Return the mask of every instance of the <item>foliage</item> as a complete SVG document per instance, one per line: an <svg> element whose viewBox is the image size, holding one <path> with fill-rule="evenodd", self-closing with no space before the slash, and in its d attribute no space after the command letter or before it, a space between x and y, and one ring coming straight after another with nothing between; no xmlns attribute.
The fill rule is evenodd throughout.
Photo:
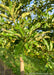
<svg viewBox="0 0 54 75"><path fill-rule="evenodd" d="M13 69L16 74L17 75L18 70L17 69L19 66L19 58L22 54L23 59L24 57L25 63L25 67L26 65L26 60L27 58L27 62L30 61L28 64L31 64L30 66L29 68L32 69L31 65L32 65L36 62L36 61L35 62L33 61L32 64L31 61L32 61L31 58L36 58L33 60L35 60L37 59L37 62L41 62L43 65L42 67L42 64L40 70L38 66L37 69L39 70L36 70L36 67L34 71L32 72L53 72L54 66L53 68L54 60L54 14L48 14L52 12L53 12L53 0L36 0L32 1L30 0L26 0L26 3L25 0L20 0L20 3L19 1L11 0L13 1L9 0L1 0L0 7L0 55L1 59L2 59ZM25 71L27 72L30 70L27 68L25 68ZM30 73L32 71L31 69ZM44 71L43 69L44 66ZM29 55L29 59L28 57ZM39 63L38 65L40 65Z"/></svg>

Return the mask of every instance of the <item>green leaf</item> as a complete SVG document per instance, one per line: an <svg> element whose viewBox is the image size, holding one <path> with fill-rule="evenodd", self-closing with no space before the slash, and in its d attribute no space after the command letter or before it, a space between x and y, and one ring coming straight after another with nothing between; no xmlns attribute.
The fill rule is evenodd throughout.
<svg viewBox="0 0 54 75"><path fill-rule="evenodd" d="M26 42L25 46L28 51L28 47L29 48L27 43Z"/></svg>
<svg viewBox="0 0 54 75"><path fill-rule="evenodd" d="M49 49L49 45L48 42L44 39L43 38L44 44L45 44L48 51L49 51L50 47Z"/></svg>
<svg viewBox="0 0 54 75"><path fill-rule="evenodd" d="M24 34L24 30L19 26L19 29L23 37L26 36Z"/></svg>
<svg viewBox="0 0 54 75"><path fill-rule="evenodd" d="M50 51L52 51L53 47L53 43L50 41Z"/></svg>

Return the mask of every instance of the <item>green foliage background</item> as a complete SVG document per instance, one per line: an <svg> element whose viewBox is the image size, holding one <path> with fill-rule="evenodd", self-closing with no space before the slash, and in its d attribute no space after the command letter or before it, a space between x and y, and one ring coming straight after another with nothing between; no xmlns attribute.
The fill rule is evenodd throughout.
<svg viewBox="0 0 54 75"><path fill-rule="evenodd" d="M24 1L26 0L15 0L17 1L13 0L12 1L10 0L0 0L0 57L11 69L12 67L13 72L17 75L20 74L20 61L19 59L21 55L23 59L25 64L25 74L26 75L26 73L52 73L52 75L53 75L54 69L54 14L52 13L54 8L54 1L52 0L33 0L35 1L28 0Z"/></svg>

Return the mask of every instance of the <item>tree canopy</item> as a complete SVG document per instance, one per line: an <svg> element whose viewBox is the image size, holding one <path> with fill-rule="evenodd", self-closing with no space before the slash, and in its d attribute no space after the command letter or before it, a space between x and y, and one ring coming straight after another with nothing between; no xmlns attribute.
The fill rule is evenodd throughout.
<svg viewBox="0 0 54 75"><path fill-rule="evenodd" d="M54 13L53 15L54 7L54 1L52 0L0 0L0 57L3 59L4 58L9 60L11 56L16 60L18 58L18 54L19 56L23 55L28 56L34 58L43 59L41 60L45 61L45 66L48 70L49 67L53 72L54 66L53 68L54 58Z"/></svg>

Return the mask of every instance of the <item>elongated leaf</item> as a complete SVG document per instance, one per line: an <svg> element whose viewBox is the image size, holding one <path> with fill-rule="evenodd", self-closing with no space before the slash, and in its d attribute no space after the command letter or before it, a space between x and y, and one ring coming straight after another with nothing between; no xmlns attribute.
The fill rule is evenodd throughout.
<svg viewBox="0 0 54 75"><path fill-rule="evenodd" d="M10 13L10 11L9 7L6 6L2 4L0 4L0 8L1 7L9 11Z"/></svg>
<svg viewBox="0 0 54 75"><path fill-rule="evenodd" d="M50 41L50 51L52 51L53 47L53 43Z"/></svg>
<svg viewBox="0 0 54 75"><path fill-rule="evenodd" d="M49 49L49 45L48 42L44 39L43 38L44 44L45 44L48 51L49 51L50 47Z"/></svg>
<svg viewBox="0 0 54 75"><path fill-rule="evenodd" d="M23 18L30 14L30 12L26 12L22 14L22 16Z"/></svg>

